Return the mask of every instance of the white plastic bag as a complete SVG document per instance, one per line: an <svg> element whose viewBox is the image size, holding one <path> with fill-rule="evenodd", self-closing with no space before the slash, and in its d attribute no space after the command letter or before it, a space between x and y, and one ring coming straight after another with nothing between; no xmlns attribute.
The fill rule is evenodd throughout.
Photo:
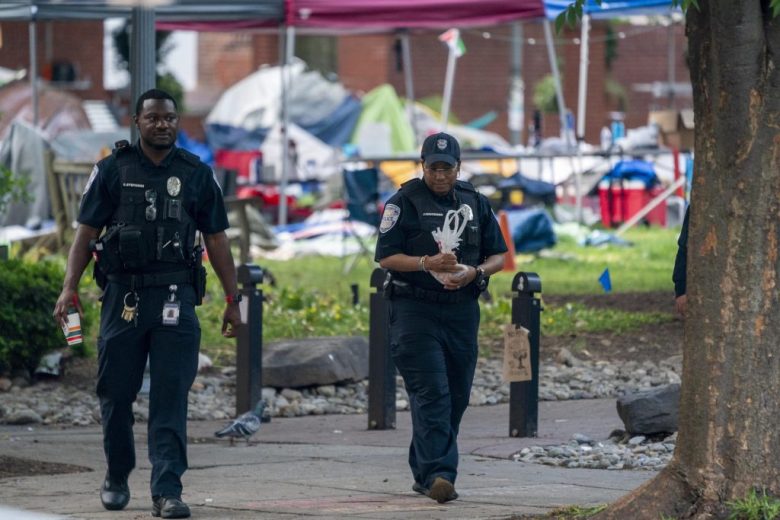
<svg viewBox="0 0 780 520"><path fill-rule="evenodd" d="M458 247L461 241L461 237L467 224L474 217L470 206L464 204L457 210L450 210L446 213L443 226L433 231L432 235L442 253L453 253ZM466 275L468 271L468 266L461 264L457 264L458 272L440 272L428 271L432 276L443 285L449 280L460 278Z"/></svg>

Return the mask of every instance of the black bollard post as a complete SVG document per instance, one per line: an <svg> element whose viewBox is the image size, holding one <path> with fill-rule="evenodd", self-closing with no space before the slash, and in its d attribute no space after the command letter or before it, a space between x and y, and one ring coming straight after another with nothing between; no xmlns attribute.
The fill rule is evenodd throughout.
<svg viewBox="0 0 780 520"><path fill-rule="evenodd" d="M378 267L371 273L370 286L377 289L375 293L370 294L369 357L368 421L368 430L378 430L395 429L396 421L395 390L395 367L390 354L388 338L387 301L384 297L383 285L386 278L387 271Z"/></svg>
<svg viewBox="0 0 780 520"><path fill-rule="evenodd" d="M351 284L350 287L351 292L352 296L352 305L356 307L359 303L359 288L358 284Z"/></svg>
<svg viewBox="0 0 780 520"><path fill-rule="evenodd" d="M242 320L242 325L239 329L237 335L236 382L236 414L239 415L252 409L262 397L262 337L263 295L262 290L255 286L263 282L263 271L259 266L252 264L241 264L237 270L237 281L243 285L241 291L243 300L240 304Z"/></svg>
<svg viewBox="0 0 780 520"><path fill-rule="evenodd" d="M540 313L542 309L540 300L534 293L541 293L541 280L536 273L518 272L512 282L512 290L517 292L512 301L512 323L517 326L522 326L529 330L530 356L532 379L528 381L510 383L509 431L510 437L536 437L538 430L539 351L540 329Z"/></svg>

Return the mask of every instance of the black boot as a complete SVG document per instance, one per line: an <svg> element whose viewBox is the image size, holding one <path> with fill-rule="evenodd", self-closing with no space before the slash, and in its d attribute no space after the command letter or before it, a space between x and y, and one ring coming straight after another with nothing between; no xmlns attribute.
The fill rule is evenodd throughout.
<svg viewBox="0 0 780 520"><path fill-rule="evenodd" d="M127 476L113 476L107 473L102 487L100 493L100 498L103 505L107 510L121 510L125 508L129 501L130 497L130 493L127 481Z"/></svg>
<svg viewBox="0 0 780 520"><path fill-rule="evenodd" d="M152 516L166 518L186 518L190 517L190 510L188 506L177 497L153 497L153 503Z"/></svg>

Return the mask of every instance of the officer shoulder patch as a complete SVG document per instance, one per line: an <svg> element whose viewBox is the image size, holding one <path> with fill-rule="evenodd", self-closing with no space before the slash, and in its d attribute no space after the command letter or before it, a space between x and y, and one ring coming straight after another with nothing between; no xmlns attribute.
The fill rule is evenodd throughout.
<svg viewBox="0 0 780 520"><path fill-rule="evenodd" d="M97 165L95 165L92 170L90 175L84 187L83 191L82 196L86 194L88 192L92 185L99 172L99 169Z"/></svg>
<svg viewBox="0 0 780 520"><path fill-rule="evenodd" d="M387 204L384 209L381 221L379 230L381 233L385 233L392 229L396 223L399 219L401 211L400 207L394 204Z"/></svg>

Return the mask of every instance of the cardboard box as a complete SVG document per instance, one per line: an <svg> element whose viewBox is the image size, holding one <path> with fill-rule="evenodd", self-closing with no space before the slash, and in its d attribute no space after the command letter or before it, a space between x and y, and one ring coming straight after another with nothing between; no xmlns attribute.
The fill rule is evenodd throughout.
<svg viewBox="0 0 780 520"><path fill-rule="evenodd" d="M660 144L681 150L693 150L694 146L694 115L692 109L685 109L681 110L668 110L650 111L648 119L648 124L657 124L659 128L659 134Z"/></svg>

